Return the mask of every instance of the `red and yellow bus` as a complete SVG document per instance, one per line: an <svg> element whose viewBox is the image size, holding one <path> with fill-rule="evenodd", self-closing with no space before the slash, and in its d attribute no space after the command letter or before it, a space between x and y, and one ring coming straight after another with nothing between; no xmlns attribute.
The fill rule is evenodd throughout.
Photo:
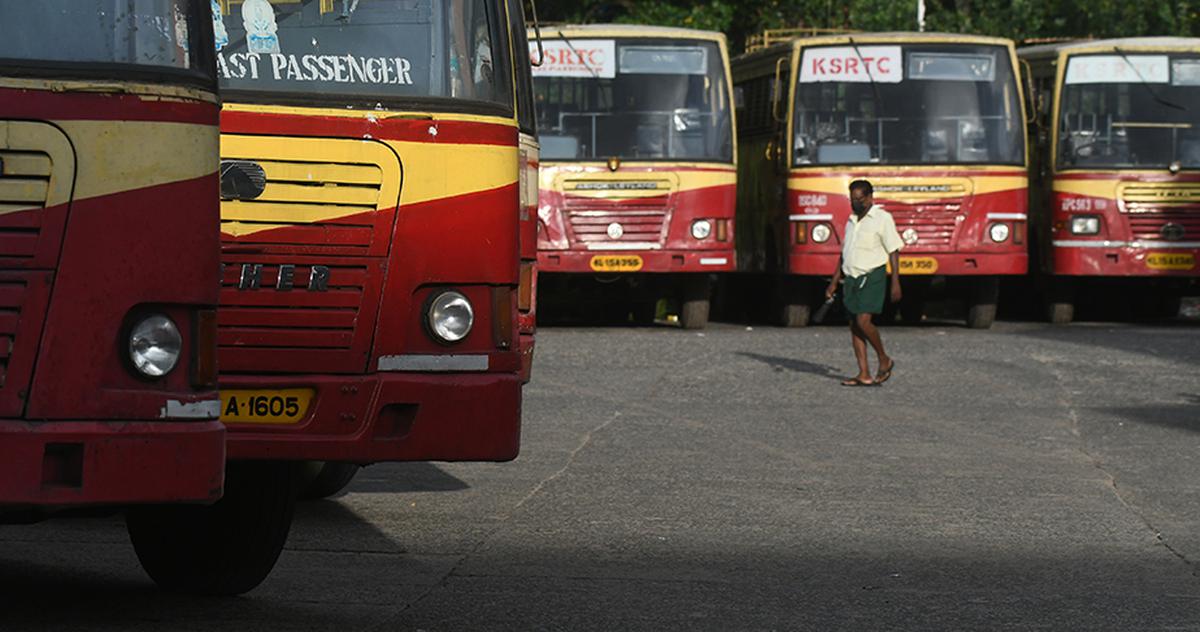
<svg viewBox="0 0 1200 632"><path fill-rule="evenodd" d="M537 165L524 19L517 0L353 0L217 0L215 41L224 108L221 115L221 282L218 327L222 419L229 429L226 497L204 516L181 516L176 526L201 543L193 557L176 559L173 579L200 590L229 593L249 590L267 576L286 540L298 486L309 496L327 495L346 485L360 465L383 461L507 461L516 457L519 447L522 385L532 353L531 266L522 267L522 214L535 204L520 185ZM252 560L231 573L225 565L234 557Z"/></svg>
<svg viewBox="0 0 1200 632"><path fill-rule="evenodd" d="M735 59L734 78L740 89L739 130L743 159L739 173L738 242L740 267L779 275L776 296L783 324L803 327L825 283L838 261L844 227L850 212L848 184L859 177L873 182L876 201L892 214L906 244L900 260L905 279L904 320L919 320L928 291L939 286L966 299L968 326L989 328L995 318L1000 276L1026 274L1027 177L1024 100L1013 43L999 38L924 33L836 34L796 39Z"/></svg>
<svg viewBox="0 0 1200 632"><path fill-rule="evenodd" d="M1178 315L1182 294L1194 286L1200 272L1200 111L1195 104L1200 94L1200 39L1156 37L1055 44L1024 48L1018 54L1029 63L1037 97L1039 163L1031 170L1036 181L1032 242L1049 320L1063 324L1073 320L1076 302L1092 298L1097 302L1136 307L1139 315L1163 317Z"/></svg>
<svg viewBox="0 0 1200 632"><path fill-rule="evenodd" d="M130 529L135 545L175 535L161 532L152 518L164 503L211 503L221 496L225 463L225 431L218 419L216 339L218 216L217 184L218 114L211 20L207 4L184 1L43 0L5 3L0 10L0 521L35 520L51 515L129 508ZM169 547L191 546L177 539Z"/></svg>
<svg viewBox="0 0 1200 632"><path fill-rule="evenodd" d="M726 39L721 33L631 25L559 26L542 30L544 62L533 70L542 163L540 175L538 263L544 300L566 296L574 304L597 301L620 310L630 296L638 303L635 312L653 317L655 303L664 296L680 300L679 322L686 328L704 328L709 316L711 276L735 269L733 224L736 181L733 110Z"/></svg>

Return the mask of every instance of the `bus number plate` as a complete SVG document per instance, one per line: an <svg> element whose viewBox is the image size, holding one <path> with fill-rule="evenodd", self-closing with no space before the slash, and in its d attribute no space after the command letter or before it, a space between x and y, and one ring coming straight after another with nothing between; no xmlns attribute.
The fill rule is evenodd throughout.
<svg viewBox="0 0 1200 632"><path fill-rule="evenodd" d="M643 266L643 261L641 257L637 255L597 255L592 257L590 264L591 270L599 272L632 272L641 270Z"/></svg>
<svg viewBox="0 0 1200 632"><path fill-rule="evenodd" d="M900 274L925 275L929 275L936 274L938 270L938 262L936 258L930 257L900 257Z"/></svg>
<svg viewBox="0 0 1200 632"><path fill-rule="evenodd" d="M1195 266L1195 256L1191 253L1149 253L1146 258L1146 263L1149 268L1157 270L1192 270Z"/></svg>
<svg viewBox="0 0 1200 632"><path fill-rule="evenodd" d="M222 390L220 394L221 398L221 421L228 424L295 424L302 420L306 414L314 394L313 389L285 389L281 390Z"/></svg>

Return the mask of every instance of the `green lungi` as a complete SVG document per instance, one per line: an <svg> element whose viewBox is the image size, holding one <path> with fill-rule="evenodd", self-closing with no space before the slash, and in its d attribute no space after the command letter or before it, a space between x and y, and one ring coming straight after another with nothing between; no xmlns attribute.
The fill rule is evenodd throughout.
<svg viewBox="0 0 1200 632"><path fill-rule="evenodd" d="M846 310L851 314L880 314L883 307L887 285L887 272L885 264L859 277L848 277L844 279L843 290L843 300Z"/></svg>

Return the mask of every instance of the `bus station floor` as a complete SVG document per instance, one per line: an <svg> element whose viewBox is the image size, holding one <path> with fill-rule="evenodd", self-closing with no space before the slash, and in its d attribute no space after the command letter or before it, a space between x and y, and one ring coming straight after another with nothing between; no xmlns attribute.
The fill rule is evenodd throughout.
<svg viewBox="0 0 1200 632"><path fill-rule="evenodd" d="M853 369L848 337L841 326L792 330L719 323L700 333L665 327L544 327L539 333L534 380L526 389L523 454L508 464L392 464L367 467L340 498L303 503L276 571L260 588L238 599L195 598L159 592L140 570L119 517L0 527L0 630L500 630L733 630L1200 629L1200 324L1179 321L1154 324L1083 323L1061 328L1034 323L1000 323L991 331L970 331L953 322L883 329L898 364L893 379L881 388L843 388L837 381Z"/></svg>

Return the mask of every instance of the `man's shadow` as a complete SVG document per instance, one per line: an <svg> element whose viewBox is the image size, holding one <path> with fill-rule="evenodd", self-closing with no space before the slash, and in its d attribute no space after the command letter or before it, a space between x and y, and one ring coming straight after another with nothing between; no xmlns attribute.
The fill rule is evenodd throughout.
<svg viewBox="0 0 1200 632"><path fill-rule="evenodd" d="M834 367L802 360L772 356L768 356L750 352L737 352L738 355L768 364L777 372L788 371L809 374L832 379L840 379L844 377L840 371Z"/></svg>

